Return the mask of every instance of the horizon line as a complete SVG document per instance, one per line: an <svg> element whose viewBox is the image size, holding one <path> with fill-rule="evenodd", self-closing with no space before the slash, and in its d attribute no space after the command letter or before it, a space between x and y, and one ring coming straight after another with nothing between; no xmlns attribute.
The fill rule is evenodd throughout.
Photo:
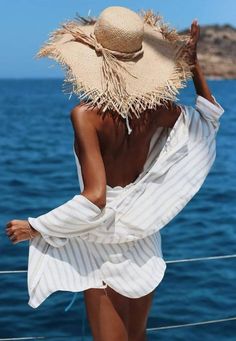
<svg viewBox="0 0 236 341"><path fill-rule="evenodd" d="M11 81L34 80L55 80L63 82L64 80L64 78L62 77L46 77L48 76L43 77L39 77L35 76L37 77L0 77L0 81ZM204 77L208 80L227 80L231 81L232 80L236 80L236 78L227 78L211 76L206 76ZM191 81L193 80L189 80L187 81Z"/></svg>

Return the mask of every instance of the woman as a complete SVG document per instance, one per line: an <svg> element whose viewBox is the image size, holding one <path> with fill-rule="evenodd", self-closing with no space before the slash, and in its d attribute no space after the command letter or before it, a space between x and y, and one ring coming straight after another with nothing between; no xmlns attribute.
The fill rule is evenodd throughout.
<svg viewBox="0 0 236 341"><path fill-rule="evenodd" d="M71 111L71 119L74 131L74 150L81 166L83 188L81 195L88 199L90 203L97 206L100 212L107 206L107 186L111 189L120 189L133 184L143 171L148 154L151 141L158 127L171 128L175 125L181 113L181 108L171 99L170 92L163 103L150 108L146 106L145 110L139 111L140 117L133 117L129 124L127 116L122 116L119 110L110 109L100 110L105 107L91 106L89 101L82 102ZM146 327L149 311L152 303L154 291L153 289L146 294L136 298L120 294L104 281L105 287L90 287L84 290L84 295L88 318L94 339L104 341L121 340L137 341L146 340ZM199 26L196 19L191 24L190 36L181 51L191 67L193 80L197 94L218 107L218 104L212 96L198 61L197 54L197 43L199 39ZM7 223L6 233L14 244L28 239L32 240L45 232L45 239L47 231L35 220L13 220ZM103 74L108 75L106 79L113 78L113 88L106 87L111 99L116 96L118 91L121 95L125 94L124 88L118 86L114 80L124 81L116 73L121 65L115 64L116 68L112 67L114 60L110 57L109 53L102 51L104 59L102 68ZM88 38L80 35L79 40L87 39L86 44L93 44L92 35ZM101 52L102 47L96 42L96 52ZM124 11L123 15L130 15L130 12L123 8L118 9ZM62 238L67 236L54 233L54 237ZM148 19L158 19L154 16L150 16L150 11ZM126 124L128 129L129 136L126 131ZM99 31L97 31L97 39L99 36ZM187 65L184 72L188 71ZM122 119L126 117L126 122Z"/></svg>

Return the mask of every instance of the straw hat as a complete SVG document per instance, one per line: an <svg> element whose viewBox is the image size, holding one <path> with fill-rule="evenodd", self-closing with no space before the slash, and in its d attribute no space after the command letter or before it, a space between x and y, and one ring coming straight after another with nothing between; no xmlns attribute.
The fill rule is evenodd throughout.
<svg viewBox="0 0 236 341"><path fill-rule="evenodd" d="M128 125L128 132L131 132L127 119L133 115L139 118L141 113L147 109L154 109L160 105L164 105L169 101L175 101L180 88L186 87L186 82L192 75L190 66L183 52L188 35L180 36L175 29L170 29L168 25L163 22L162 17L149 10L137 13L125 7L114 6L103 9L98 18L77 16L74 20L62 23L59 29L52 32L49 39L40 49L36 55L36 59L47 56L59 62L66 71L65 79L63 85L65 93L68 88L70 95L74 93L82 100L105 111L109 109L118 113L125 118Z"/></svg>

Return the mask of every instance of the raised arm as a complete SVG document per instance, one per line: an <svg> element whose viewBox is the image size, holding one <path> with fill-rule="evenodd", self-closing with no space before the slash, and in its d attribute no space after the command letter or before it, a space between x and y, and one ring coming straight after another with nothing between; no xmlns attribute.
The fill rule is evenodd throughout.
<svg viewBox="0 0 236 341"><path fill-rule="evenodd" d="M200 37L200 27L197 21L198 20L193 20L190 31L190 36L189 40L186 45L186 49L188 56L190 64L192 65L193 81L196 91L197 95L199 95L203 97L214 104L217 105L217 104L212 95L204 75L202 69L198 60L197 51L197 47L198 41Z"/></svg>
<svg viewBox="0 0 236 341"><path fill-rule="evenodd" d="M200 28L196 19L191 23L190 36L182 52L187 55L186 56L191 67L193 81L197 95L196 100L195 108L207 122L209 122L211 127L213 127L214 137L216 132L218 131L220 123L219 119L225 111L220 104L216 100L214 96L212 95L198 60L197 51L197 45L200 35Z"/></svg>

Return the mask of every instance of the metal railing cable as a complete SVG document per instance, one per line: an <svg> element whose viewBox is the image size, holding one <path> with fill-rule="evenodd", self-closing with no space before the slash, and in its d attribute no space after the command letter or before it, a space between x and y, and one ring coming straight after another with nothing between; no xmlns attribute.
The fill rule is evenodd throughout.
<svg viewBox="0 0 236 341"><path fill-rule="evenodd" d="M42 339L47 340L54 339L52 340L62 339L64 340L71 336L47 336L49 337L45 336L32 336L30 337L21 337L5 338L0 338L0 341L10 341L17 340L15 341L22 340L38 340Z"/></svg>
<svg viewBox="0 0 236 341"><path fill-rule="evenodd" d="M192 258L169 260L164 261L168 264L180 263L185 262L203 261L209 260L226 259L232 258L236 258L236 254L232 254L228 255L210 256L204 257ZM0 274L4 274L19 273L27 273L27 270L2 270L1 272L0 270Z"/></svg>
<svg viewBox="0 0 236 341"><path fill-rule="evenodd" d="M180 328L187 327L203 325L215 323L225 322L230 321L236 320L236 316L232 317L230 317L222 319L218 319L212 320L202 321L191 323L181 324L171 325L149 328L145 329L148 331L146 332L149 332L166 329Z"/></svg>
<svg viewBox="0 0 236 341"><path fill-rule="evenodd" d="M210 260L223 259L232 258L236 258L236 254L232 254L228 255L212 256L205 257L191 258L182 259L172 260L166 261L167 264L179 263L186 262L201 261Z"/></svg>

